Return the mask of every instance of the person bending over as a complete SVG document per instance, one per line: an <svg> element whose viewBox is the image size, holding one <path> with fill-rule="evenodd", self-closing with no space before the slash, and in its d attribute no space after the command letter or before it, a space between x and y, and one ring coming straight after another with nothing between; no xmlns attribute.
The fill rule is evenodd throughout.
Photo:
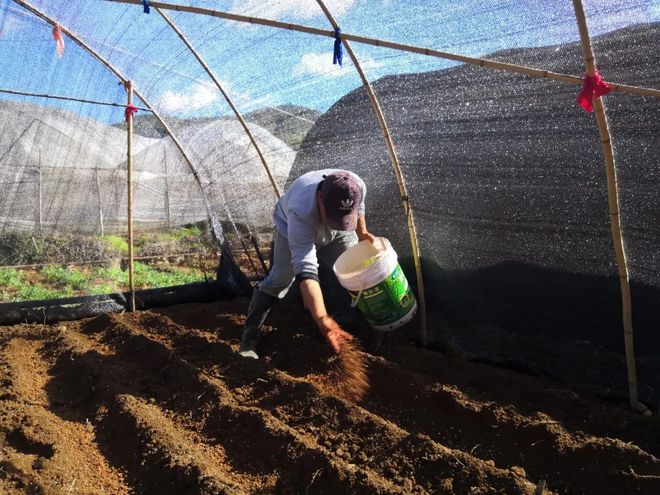
<svg viewBox="0 0 660 495"><path fill-rule="evenodd" d="M275 226L273 262L268 274L253 291L243 332L239 352L243 356L258 359L256 348L261 332L261 328L271 308L285 296L294 281L299 284L304 305L310 313L319 330L327 339L335 352L339 352L343 342L353 338L327 313L318 273L319 260L331 268L342 253L359 241L366 240L373 242L375 238L366 228L364 202L367 188L360 177L349 171L338 169L327 169L307 173L295 179L276 205L273 215Z"/></svg>

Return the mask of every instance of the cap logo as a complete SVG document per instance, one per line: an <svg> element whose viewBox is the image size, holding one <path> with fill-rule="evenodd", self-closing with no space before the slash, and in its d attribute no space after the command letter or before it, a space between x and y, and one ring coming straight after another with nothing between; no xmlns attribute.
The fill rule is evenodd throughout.
<svg viewBox="0 0 660 495"><path fill-rule="evenodd" d="M352 210L354 202L354 201L350 199L345 199L347 200L341 200L341 203L340 210Z"/></svg>

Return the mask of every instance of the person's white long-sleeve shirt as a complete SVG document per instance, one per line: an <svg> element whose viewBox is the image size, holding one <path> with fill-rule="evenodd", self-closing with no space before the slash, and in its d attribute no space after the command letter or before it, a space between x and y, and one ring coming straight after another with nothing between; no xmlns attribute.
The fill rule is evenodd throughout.
<svg viewBox="0 0 660 495"><path fill-rule="evenodd" d="M307 173L294 180L286 192L279 200L274 210L273 217L278 233L287 238L291 254L294 276L303 274L310 275L314 278L318 278L318 262L315 250L331 243L338 232L329 228L322 222L316 200L318 187L324 176L339 172L347 172L351 174L359 185L362 193L362 199L358 209L358 214L363 215L365 211L366 186L362 179L352 172L339 169L326 169Z"/></svg>

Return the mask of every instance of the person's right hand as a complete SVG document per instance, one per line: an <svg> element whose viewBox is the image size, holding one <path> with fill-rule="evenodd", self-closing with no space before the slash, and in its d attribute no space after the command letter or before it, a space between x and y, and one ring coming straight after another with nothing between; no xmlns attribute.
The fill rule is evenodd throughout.
<svg viewBox="0 0 660 495"><path fill-rule="evenodd" d="M342 344L347 341L351 341L353 337L351 334L343 330L333 318L329 316L325 316L318 322L319 329L326 337L333 349L335 353L339 353L341 349Z"/></svg>

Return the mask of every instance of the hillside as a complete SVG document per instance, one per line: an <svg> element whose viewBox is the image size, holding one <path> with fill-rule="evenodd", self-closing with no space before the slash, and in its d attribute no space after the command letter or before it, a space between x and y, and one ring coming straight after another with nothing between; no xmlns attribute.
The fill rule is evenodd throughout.
<svg viewBox="0 0 660 495"><path fill-rule="evenodd" d="M281 106L265 108L248 113L243 116L246 121L257 125L267 130L272 134L286 143L294 150L298 150L306 134L320 114L314 110L294 105L281 105ZM148 115L137 115L134 120L134 129L135 133L145 137L156 138L164 137L167 133L157 118L150 114ZM193 125L199 125L211 122L216 119L208 117L193 119L183 119L167 116L168 124L175 129ZM125 123L114 124L117 128L125 129Z"/></svg>

